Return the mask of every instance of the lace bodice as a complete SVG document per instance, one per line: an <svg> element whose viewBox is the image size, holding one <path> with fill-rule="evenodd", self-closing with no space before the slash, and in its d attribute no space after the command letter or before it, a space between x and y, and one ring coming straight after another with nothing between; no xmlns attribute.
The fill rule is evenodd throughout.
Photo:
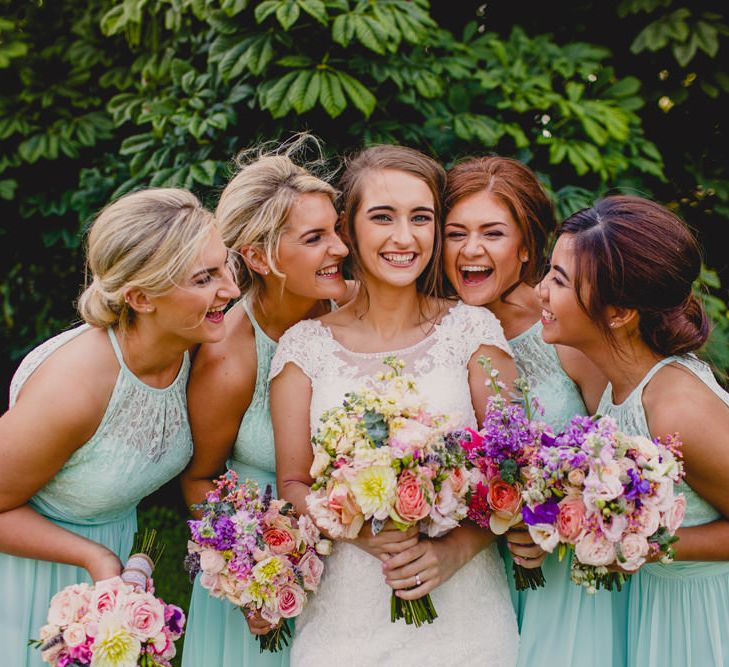
<svg viewBox="0 0 729 667"><path fill-rule="evenodd" d="M559 359L555 346L544 342L541 334L543 326L541 322L537 322L531 327L509 341L519 373L528 380L531 393L538 398L544 410L544 421L556 430L560 430L573 415L586 415L587 413L579 388L564 370Z"/></svg>
<svg viewBox="0 0 729 667"><path fill-rule="evenodd" d="M269 382L268 378L271 361L278 344L264 332L256 320L247 302L243 300L238 307L244 308L254 330L257 365L257 373L254 391L251 402L242 419L228 466L237 470L240 474L243 469L250 477L250 471L242 466L248 466L271 473L275 473L275 455L269 403Z"/></svg>
<svg viewBox="0 0 729 667"><path fill-rule="evenodd" d="M367 666L372 665L515 665L518 640L516 624L502 563L494 544L479 554L431 594L439 616L433 624L419 628L389 621L390 589L385 583L380 561L351 544L337 543L326 563L321 586L298 618L291 656L291 667L317 666L323 664ZM298 365L312 382L312 399L310 413L312 431L316 429L321 412L341 403L346 392L357 389L366 376L383 370L383 358L392 354L405 362L405 372L414 376L429 410L461 417L464 426L476 426L468 383L468 361L480 345L492 345L511 353L498 320L487 310L457 303L425 339L408 348L378 353L359 353L347 349L337 342L328 327L314 320L300 322L283 335L271 365L271 377L275 377L288 362Z"/></svg>
<svg viewBox="0 0 729 667"><path fill-rule="evenodd" d="M81 523L101 523L126 514L142 499L179 473L191 458L192 442L187 414L186 387L190 364L187 352L176 378L168 387L161 389L150 387L137 378L125 364L114 332L109 328L108 334L120 365L120 369L107 409L96 431L89 440L73 453L59 471L29 502L41 512L54 518ZM37 368L60 347L89 329L89 325L83 325L50 339L29 353L19 367L11 383L10 404L14 404L23 385Z"/></svg>
<svg viewBox="0 0 729 667"><path fill-rule="evenodd" d="M616 420L619 429L631 435L642 435L650 438L651 435L642 401L643 390L658 370L667 364L674 363L685 367L703 382L729 407L729 393L720 387L709 367L694 355L688 355L667 357L656 364L622 403L616 406L612 400L612 386L608 385L601 399L597 414L611 416ZM721 517L720 513L711 505L694 491L686 482L682 480L677 490L684 493L687 501L686 515L682 525L686 526L702 525Z"/></svg>
<svg viewBox="0 0 729 667"><path fill-rule="evenodd" d="M475 426L476 422L469 391L467 364L480 345L494 346L512 354L498 321L490 311L458 302L433 328L432 332L418 343L404 349L372 353L361 353L346 349L334 338L330 329L317 320L304 320L288 330L280 340L278 349L272 361L270 375L273 379L288 362L296 364L311 380L313 393L310 411L310 425L315 430L320 415L326 410L341 403L345 393L357 389L366 377L384 370L383 360L390 354L405 362L405 373L415 377L421 394L428 405L437 406L437 411L460 417L464 426Z"/></svg>

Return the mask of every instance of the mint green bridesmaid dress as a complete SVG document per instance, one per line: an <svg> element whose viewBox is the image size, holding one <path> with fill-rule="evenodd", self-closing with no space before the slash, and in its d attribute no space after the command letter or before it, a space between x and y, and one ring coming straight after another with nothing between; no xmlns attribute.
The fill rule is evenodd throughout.
<svg viewBox="0 0 729 667"><path fill-rule="evenodd" d="M287 667L289 663L289 648L279 653L260 652L259 643L249 631L244 615L239 608L227 601L213 597L199 584L199 576L194 582L183 652L183 667ZM263 488L269 483L276 494L274 441L269 406L269 387L268 378L271 359L278 344L267 336L256 321L250 308L244 300L237 307L244 308L254 329L257 360L257 378L251 403L243 417L227 467L236 471L241 481L252 478Z"/></svg>
<svg viewBox="0 0 729 667"><path fill-rule="evenodd" d="M139 501L179 473L191 458L192 450L186 402L186 387L190 363L186 352L178 375L168 387L161 389L150 387L137 378L125 364L114 331L107 329L120 369L111 398L101 422L93 436L72 454L56 475L30 499L28 504L40 514L62 527L108 547L124 561L128 557L136 529L136 507ZM0 664L16 667L43 667L39 650L26 646L29 638L38 638L40 628L46 624L48 607L52 596L67 585L91 581L85 569L73 566L0 554ZM89 329L89 325L83 325L50 339L29 353L18 369L11 384L10 405L14 404L24 383L47 358L63 345Z"/></svg>
<svg viewBox="0 0 729 667"><path fill-rule="evenodd" d="M645 565L631 578L627 627L628 667L729 667L729 562L678 561L667 565L653 563ZM729 394L719 386L709 367L693 355L668 357L658 362L620 405L612 403L612 389L609 385L601 400L598 413L613 417L622 431L632 435L651 436L642 402L643 390L659 369L671 363L683 366L701 380L729 407ZM683 481L678 489L687 499L687 511L682 526L702 525L721 518L720 513Z"/></svg>
<svg viewBox="0 0 729 667"><path fill-rule="evenodd" d="M625 664L625 621L627 614L627 592L625 587L621 593L601 591L591 596L570 580L570 558L559 561L556 552L548 555L541 567L547 584L538 590L515 591L511 557L505 549L507 574L520 630L520 646L518 663L519 667L564 667L583 665L593 667L619 667ZM509 341L519 373L527 378L533 396L538 398L544 409L543 419L557 431L573 416L588 414L579 389L563 369L554 346L543 341L541 321Z"/></svg>

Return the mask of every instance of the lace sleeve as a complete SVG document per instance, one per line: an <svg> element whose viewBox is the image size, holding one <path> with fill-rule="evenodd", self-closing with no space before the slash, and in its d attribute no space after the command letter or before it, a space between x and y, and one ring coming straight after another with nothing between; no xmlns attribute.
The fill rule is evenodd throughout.
<svg viewBox="0 0 729 667"><path fill-rule="evenodd" d="M332 342L329 330L316 320L305 320L298 323L286 331L280 339L275 353L272 359L269 375L269 381L278 375L287 363L295 363L312 381L319 375L321 363L328 345Z"/></svg>
<svg viewBox="0 0 729 667"><path fill-rule="evenodd" d="M467 364L473 355L481 345L498 347L512 357L513 353L504 335L502 327L499 321L491 311L483 307L470 306L460 302L453 310L452 327L454 336L458 336L460 343L462 356L461 362Z"/></svg>

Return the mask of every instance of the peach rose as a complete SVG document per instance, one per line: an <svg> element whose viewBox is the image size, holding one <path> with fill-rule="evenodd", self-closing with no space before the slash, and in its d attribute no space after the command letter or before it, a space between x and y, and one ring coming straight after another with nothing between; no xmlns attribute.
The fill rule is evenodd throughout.
<svg viewBox="0 0 729 667"><path fill-rule="evenodd" d="M304 592L298 585L283 585L277 594L277 604L282 617L287 618L292 618L301 614L306 597Z"/></svg>
<svg viewBox="0 0 729 667"><path fill-rule="evenodd" d="M686 500L684 495L680 494L675 498L672 506L668 511L664 513L663 518L666 527L672 536L680 526L685 516L686 508Z"/></svg>
<svg viewBox="0 0 729 667"><path fill-rule="evenodd" d="M490 530L496 534L502 534L521 519L521 513L522 499L519 485L512 485L506 482L499 477L494 477L489 482L488 487L487 500L493 511L489 522Z"/></svg>
<svg viewBox="0 0 729 667"><path fill-rule="evenodd" d="M638 534L647 538L654 534L658 530L660 523L660 514L657 510L647 505L643 505L640 509L634 516L633 529Z"/></svg>
<svg viewBox="0 0 729 667"><path fill-rule="evenodd" d="M280 555L289 553L295 550L296 545L294 538L290 532L281 528L274 528L263 531L263 540L270 549L273 554Z"/></svg>
<svg viewBox="0 0 729 667"><path fill-rule="evenodd" d="M556 523L557 530L562 538L572 543L578 538L583 529L585 520L586 509L584 504L580 498L575 498L569 497L562 500L559 504L559 513Z"/></svg>
<svg viewBox="0 0 729 667"><path fill-rule="evenodd" d="M139 592L130 595L125 604L126 618L126 625L130 633L142 642L155 637L164 629L164 605L152 594L144 592Z"/></svg>
<svg viewBox="0 0 729 667"><path fill-rule="evenodd" d="M348 486L342 483L335 483L329 492L328 497L328 503L330 508L340 517L342 524L348 525L354 522L357 517L361 515L360 509L355 499Z"/></svg>
<svg viewBox="0 0 729 667"><path fill-rule="evenodd" d="M585 474L583 470L577 468L569 471L567 478L568 482L572 485L577 487L581 487L584 483L585 478Z"/></svg>
<svg viewBox="0 0 729 667"><path fill-rule="evenodd" d="M396 491L395 510L404 523L414 523L426 517L430 511L430 506L428 502L428 495L431 499L434 494L432 483L414 474L411 470L405 470L400 475Z"/></svg>
<svg viewBox="0 0 729 667"><path fill-rule="evenodd" d="M320 582L324 567L322 562L316 554L308 551L299 562L297 566L302 576L305 590L316 591Z"/></svg>

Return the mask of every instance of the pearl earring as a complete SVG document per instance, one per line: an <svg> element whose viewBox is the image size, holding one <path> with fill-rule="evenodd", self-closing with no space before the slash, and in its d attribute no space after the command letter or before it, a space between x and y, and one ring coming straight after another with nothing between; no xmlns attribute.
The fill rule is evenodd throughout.
<svg viewBox="0 0 729 667"><path fill-rule="evenodd" d="M520 257L520 261L523 263L527 262L528 260L528 255L524 255Z"/></svg>

